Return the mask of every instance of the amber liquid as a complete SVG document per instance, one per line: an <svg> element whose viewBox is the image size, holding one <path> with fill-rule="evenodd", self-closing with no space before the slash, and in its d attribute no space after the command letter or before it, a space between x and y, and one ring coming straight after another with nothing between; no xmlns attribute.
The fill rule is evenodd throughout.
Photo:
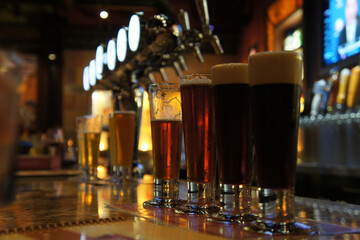
<svg viewBox="0 0 360 240"><path fill-rule="evenodd" d="M154 170L156 179L166 180L177 179L179 178L180 165L181 151L182 129L182 122L178 120L152 120L151 123L152 138L153 148Z"/></svg>
<svg viewBox="0 0 360 240"><path fill-rule="evenodd" d="M117 166L117 152L116 137L116 133L115 120L114 116L111 116L109 119L109 142L110 146L109 150L110 156L110 160L111 166Z"/></svg>
<svg viewBox="0 0 360 240"><path fill-rule="evenodd" d="M215 182L216 161L215 154L215 138L213 122L213 97L211 85L205 84L200 84L198 85L193 84L189 85L181 85L182 110L185 142L185 148L187 167L187 175L188 181L199 183L211 183Z"/></svg>
<svg viewBox="0 0 360 240"><path fill-rule="evenodd" d="M85 133L85 150L86 162L86 166L88 166L90 172L90 176L95 176L97 171L99 153L100 135L100 133L93 133L89 132L91 133Z"/></svg>
<svg viewBox="0 0 360 240"><path fill-rule="evenodd" d="M124 112L114 113L115 129L117 130L115 131L116 141L117 162L118 166L126 167L131 168L133 160L134 147L135 135L135 112L128 111Z"/></svg>
<svg viewBox="0 0 360 240"><path fill-rule="evenodd" d="M85 141L84 136L78 136L77 139L77 147L78 161L78 165L80 169L84 168L86 165L85 147Z"/></svg>
<svg viewBox="0 0 360 240"><path fill-rule="evenodd" d="M214 95L214 105L216 128L219 173L220 183L225 184L250 184L251 182L253 166L252 155L252 150L250 124L250 88L248 84L225 84L223 85L216 85L213 87Z"/></svg>

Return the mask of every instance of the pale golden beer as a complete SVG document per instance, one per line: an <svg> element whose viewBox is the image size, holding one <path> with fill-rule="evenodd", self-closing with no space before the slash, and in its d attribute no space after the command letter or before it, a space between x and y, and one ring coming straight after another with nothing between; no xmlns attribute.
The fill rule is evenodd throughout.
<svg viewBox="0 0 360 240"><path fill-rule="evenodd" d="M80 136L77 136L77 145L78 161L79 169L81 169L85 167L86 165L85 148L85 142L84 135Z"/></svg>
<svg viewBox="0 0 360 240"><path fill-rule="evenodd" d="M85 148L84 146L85 152L85 168L86 174L85 179L96 180L98 179L97 172L99 153L100 138L101 134L102 126L102 115L88 115L84 117L84 136Z"/></svg>
<svg viewBox="0 0 360 240"><path fill-rule="evenodd" d="M134 147L135 135L135 111L114 111L115 132L116 142L117 165L121 167L125 167L131 169L132 164L133 160Z"/></svg>
<svg viewBox="0 0 360 240"><path fill-rule="evenodd" d="M85 133L85 151L87 159L87 160L86 164L89 169L91 177L93 175L96 176L98 163L99 151L100 137L100 133L94 133L88 132L90 133Z"/></svg>

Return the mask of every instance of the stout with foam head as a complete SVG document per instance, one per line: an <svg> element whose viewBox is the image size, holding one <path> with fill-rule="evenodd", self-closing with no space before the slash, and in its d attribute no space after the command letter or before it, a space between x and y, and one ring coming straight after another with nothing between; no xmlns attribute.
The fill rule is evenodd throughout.
<svg viewBox="0 0 360 240"><path fill-rule="evenodd" d="M293 188L295 184L295 173L297 154L297 143L299 111L300 88L302 73L302 59L300 54L293 52L262 52L249 57L249 72L251 93L253 125L254 133L258 185L262 188L269 188L278 189Z"/></svg>
<svg viewBox="0 0 360 240"><path fill-rule="evenodd" d="M220 183L225 184L251 184L252 166L250 119L250 94L248 70L248 65L240 63L233 63L231 64L223 64L212 67L212 79L214 98L214 106L218 159L219 173Z"/></svg>

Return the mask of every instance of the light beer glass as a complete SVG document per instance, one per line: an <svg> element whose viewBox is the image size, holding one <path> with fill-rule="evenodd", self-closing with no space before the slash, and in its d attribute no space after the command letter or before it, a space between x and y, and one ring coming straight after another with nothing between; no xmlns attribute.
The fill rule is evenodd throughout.
<svg viewBox="0 0 360 240"><path fill-rule="evenodd" d="M77 147L78 168L80 173L80 180L87 180L88 176L88 171L86 163L85 146L84 124L84 121L85 123L84 117L80 116L76 118L76 127Z"/></svg>
<svg viewBox="0 0 360 240"><path fill-rule="evenodd" d="M114 121L115 129L115 134L110 133L110 137L115 135L116 153L117 157L115 162L116 164L118 175L121 181L123 180L130 179L134 153L135 133L135 111L127 110L122 110L118 111L114 111L114 119L109 121Z"/></svg>
<svg viewBox="0 0 360 240"><path fill-rule="evenodd" d="M88 177L86 179L90 180L90 181L94 180L98 180L97 171L99 154L99 150L100 138L102 127L102 115L85 115L84 118L84 130L85 152L85 157L86 159L85 168L88 172L87 173Z"/></svg>
<svg viewBox="0 0 360 240"><path fill-rule="evenodd" d="M210 74L195 74L191 75L185 75L180 78L180 87L181 91L183 123L187 173L187 180L188 196L187 203L180 206L176 209L176 212L185 213L189 213L208 214L218 209L218 205L215 199L216 161L214 124L213 117L213 95L212 91L211 78Z"/></svg>
<svg viewBox="0 0 360 240"><path fill-rule="evenodd" d="M153 84L149 86L150 108L153 153L154 171L154 199L144 202L144 206L173 207L177 205L179 201L179 180L182 138L182 114L181 109L180 84L165 84Z"/></svg>
<svg viewBox="0 0 360 240"><path fill-rule="evenodd" d="M248 69L248 64L242 63L230 63L213 66L211 70L214 99L214 109L216 136L216 142L218 157L218 171L221 189L220 201L224 204L220 209L219 213L213 215L211 219L218 221L235 222L244 222L254 220L254 216L251 212L251 184L253 172L252 147L251 138L250 115L250 93Z"/></svg>
<svg viewBox="0 0 360 240"><path fill-rule="evenodd" d="M307 234L311 233L311 228L303 224L300 224L295 221L295 206L294 202L295 174L297 155L297 142L299 117L300 93L302 74L302 58L301 54L294 52L262 52L249 57L249 75L251 92L252 110L252 121L254 132L255 149L256 173L259 188L258 195L259 203L258 218L248 229L259 232L272 235L281 234Z"/></svg>

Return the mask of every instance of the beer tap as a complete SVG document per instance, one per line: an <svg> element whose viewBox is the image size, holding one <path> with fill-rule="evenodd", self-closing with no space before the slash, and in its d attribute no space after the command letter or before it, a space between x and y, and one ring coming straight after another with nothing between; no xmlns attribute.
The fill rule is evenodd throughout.
<svg viewBox="0 0 360 240"><path fill-rule="evenodd" d="M200 16L200 19L202 23L202 32L204 35L204 40L209 40L217 55L221 54L224 52L219 39L218 36L212 33L212 29L210 27L210 23L208 10L207 1L205 0L195 0L198 12Z"/></svg>

